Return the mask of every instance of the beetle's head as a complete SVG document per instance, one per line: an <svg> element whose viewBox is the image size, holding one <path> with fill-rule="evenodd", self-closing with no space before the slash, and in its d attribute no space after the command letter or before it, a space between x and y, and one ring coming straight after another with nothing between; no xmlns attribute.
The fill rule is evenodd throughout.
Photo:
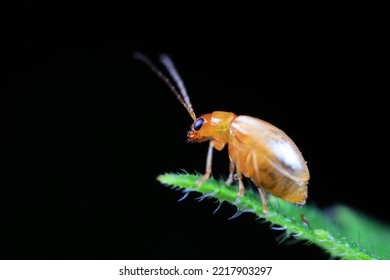
<svg viewBox="0 0 390 280"><path fill-rule="evenodd" d="M213 138L212 131L213 133L211 126L212 126L211 121L211 114L205 114L200 117L196 119L195 120L187 134L187 141L193 143L195 143L207 141Z"/></svg>

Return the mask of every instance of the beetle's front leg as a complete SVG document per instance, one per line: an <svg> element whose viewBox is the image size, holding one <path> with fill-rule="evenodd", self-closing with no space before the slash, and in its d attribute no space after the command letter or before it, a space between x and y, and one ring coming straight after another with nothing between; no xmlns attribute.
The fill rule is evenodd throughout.
<svg viewBox="0 0 390 280"><path fill-rule="evenodd" d="M213 146L213 141L210 141L207 155L206 164L206 169L204 174L203 177L196 181L197 185L200 185L210 177L212 169L212 164Z"/></svg>
<svg viewBox="0 0 390 280"><path fill-rule="evenodd" d="M235 164L230 158L229 170L229 174L228 179L224 182L228 185L232 184L234 178Z"/></svg>

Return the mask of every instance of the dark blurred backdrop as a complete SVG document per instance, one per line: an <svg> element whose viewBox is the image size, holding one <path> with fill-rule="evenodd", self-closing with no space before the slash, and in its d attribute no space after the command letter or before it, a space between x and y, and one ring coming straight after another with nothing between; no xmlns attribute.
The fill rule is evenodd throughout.
<svg viewBox="0 0 390 280"><path fill-rule="evenodd" d="M338 10L321 13L315 10L302 15L276 10L255 11L250 7L230 13L180 7L180 11L155 15L130 4L15 4L7 14L3 38L2 87L1 118L4 161L0 191L0 258L5 259L329 259L328 255L313 245L277 243L281 232L271 230L248 213L229 221L236 209L225 204L213 215L216 203L211 200L196 202L194 193L182 202L176 201L183 195L159 184L155 179L162 172L204 172L207 144L186 144L186 133L193 120L163 83L142 64L132 59L133 51L142 51L156 61L160 53L168 53L174 61L185 83L197 115L218 110L230 111L257 117L270 122L282 129L295 141L307 161L311 174L308 202L324 209L339 203L346 204L382 221L390 223L384 191L388 186L386 120L384 60L380 19L368 19L365 14L354 15L350 10ZM214 177L219 178L228 174L227 151L214 156Z"/></svg>

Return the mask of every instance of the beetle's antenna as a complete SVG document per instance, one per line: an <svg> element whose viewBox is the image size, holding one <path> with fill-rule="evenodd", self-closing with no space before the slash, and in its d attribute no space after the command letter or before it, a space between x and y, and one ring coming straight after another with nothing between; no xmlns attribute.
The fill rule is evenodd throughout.
<svg viewBox="0 0 390 280"><path fill-rule="evenodd" d="M176 83L183 98L188 107L186 108L191 116L195 121L196 117L190 101L189 96L185 87L183 81L178 73L174 64L170 57L166 54L162 54L161 56L160 54L160 61L166 68Z"/></svg>
<svg viewBox="0 0 390 280"><path fill-rule="evenodd" d="M196 116L193 109L183 83L174 66L171 60L167 58L168 62L170 62L171 66L166 65L162 58L160 59L163 64L167 69L172 76L176 83L178 84L179 90L175 87L169 79L157 68L147 56L139 52L135 52L132 57L139 60L148 66L169 88L175 95L180 102L186 109L194 121L196 118Z"/></svg>

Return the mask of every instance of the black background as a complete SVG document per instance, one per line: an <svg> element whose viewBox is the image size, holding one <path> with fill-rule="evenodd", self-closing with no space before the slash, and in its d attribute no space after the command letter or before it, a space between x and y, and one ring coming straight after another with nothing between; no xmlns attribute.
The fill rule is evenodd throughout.
<svg viewBox="0 0 390 280"><path fill-rule="evenodd" d="M132 59L133 51L142 51L156 62L160 52L171 55L185 83L197 115L220 110L255 116L270 122L282 129L295 141L308 163L311 173L308 202L324 209L338 203L349 205L385 222L390 222L384 192L388 186L386 121L387 111L383 48L380 17L372 19L370 12L335 9L321 13L316 9L298 14L294 12L251 8L212 11L207 7L180 7L167 13L152 5L145 10L129 4L31 4L16 4L5 17L6 23L3 34L2 91L2 126L4 174L0 190L0 258L5 259L329 259L328 255L313 245L277 243L280 232L271 230L248 213L229 221L236 209L225 204L213 215L216 205L212 200L197 202L193 193L182 202L176 202L183 194L164 187L155 180L160 173L181 171L204 172L207 144L186 144L186 133L192 120L167 87L141 63ZM217 179L228 174L227 152L215 153L213 174Z"/></svg>

